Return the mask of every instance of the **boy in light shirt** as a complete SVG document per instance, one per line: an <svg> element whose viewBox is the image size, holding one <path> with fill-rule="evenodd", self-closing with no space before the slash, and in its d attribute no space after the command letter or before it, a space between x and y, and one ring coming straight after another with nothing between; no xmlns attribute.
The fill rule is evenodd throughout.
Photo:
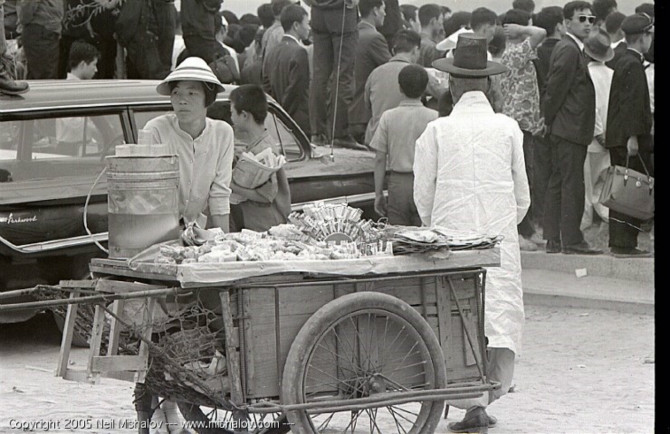
<svg viewBox="0 0 670 434"><path fill-rule="evenodd" d="M376 151L376 156L374 176L375 182L375 211L382 216L387 216L390 224L395 225L422 226L414 201L413 191L414 179L413 171L415 142L424 131L428 123L438 118L438 112L423 106L421 98L428 84L428 75L424 68L419 65L411 64L403 68L397 78L402 93L406 98L398 107L385 111L382 115L377 129L369 146ZM387 166L390 172L388 180L388 201L383 195Z"/></svg>

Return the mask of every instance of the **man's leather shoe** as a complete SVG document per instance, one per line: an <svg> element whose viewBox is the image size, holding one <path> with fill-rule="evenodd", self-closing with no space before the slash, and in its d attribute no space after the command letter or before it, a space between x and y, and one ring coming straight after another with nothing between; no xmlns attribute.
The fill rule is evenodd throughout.
<svg viewBox="0 0 670 434"><path fill-rule="evenodd" d="M30 89L28 83L15 81L10 79L0 78L0 93L11 95L17 95L25 93Z"/></svg>
<svg viewBox="0 0 670 434"><path fill-rule="evenodd" d="M545 251L549 254L560 253L561 251L561 245L560 241L552 240L548 240L546 244Z"/></svg>
<svg viewBox="0 0 670 434"><path fill-rule="evenodd" d="M466 412L464 418L459 422L453 422L448 424L448 428L451 432L462 433L487 433L489 425L489 418L484 408L478 406L476 409Z"/></svg>
<svg viewBox="0 0 670 434"><path fill-rule="evenodd" d="M653 256L649 251L642 250L635 248L627 248L611 247L610 250L613 256L619 258L645 258Z"/></svg>
<svg viewBox="0 0 670 434"><path fill-rule="evenodd" d="M592 248L587 242L583 241L582 243L565 246L563 247L562 252L565 254L573 254L594 255L601 254L604 252L598 249Z"/></svg>
<svg viewBox="0 0 670 434"><path fill-rule="evenodd" d="M367 146L362 145L357 142L350 136L346 136L342 137L336 138L333 141L333 146L337 147L353 149L362 150L368 150Z"/></svg>

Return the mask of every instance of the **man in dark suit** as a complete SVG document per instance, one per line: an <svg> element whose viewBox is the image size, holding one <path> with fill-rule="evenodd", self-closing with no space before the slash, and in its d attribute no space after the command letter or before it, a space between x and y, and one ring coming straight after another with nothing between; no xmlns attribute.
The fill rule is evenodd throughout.
<svg viewBox="0 0 670 434"><path fill-rule="evenodd" d="M546 81L550 65L551 54L558 43L565 36L566 30L563 15L563 9L558 6L549 6L541 9L533 18L533 24L544 29L547 33L547 38L537 47L537 57L534 61L537 74L538 85L540 94L540 103L543 108L546 88ZM548 184L552 169L551 161L552 147L544 134L534 136L533 162L535 171L532 189L532 202L535 224L543 228L545 198Z"/></svg>
<svg viewBox="0 0 670 434"><path fill-rule="evenodd" d="M385 18L385 7L384 0L361 0L359 4L361 19L358 25L358 43L356 48L354 78L355 82L355 89L353 102L349 109L349 126L351 134L358 143L364 142L365 131L371 114L367 109L364 98L366 81L371 72L378 66L387 62L391 57L386 40L377 29L382 26Z"/></svg>
<svg viewBox="0 0 670 434"><path fill-rule="evenodd" d="M286 7L282 10L280 20L285 33L280 43L267 52L263 64L263 89L280 103L280 104L309 137L310 131L309 106L309 91L310 75L308 55L306 49L300 42L308 38L310 30L308 12L299 5L295 4Z"/></svg>
<svg viewBox="0 0 670 434"><path fill-rule="evenodd" d="M626 166L628 159L628 167L644 173L646 169L651 169L650 154L653 150L653 137L651 133L653 124L647 80L643 64L644 54L648 52L652 42L654 29L653 20L647 14L636 14L626 17L622 24L628 48L615 65L609 100L605 146L609 151L612 165ZM637 249L637 238L641 221L609 209L609 245L613 255L619 257L640 257L649 256L649 252Z"/></svg>
<svg viewBox="0 0 670 434"><path fill-rule="evenodd" d="M588 146L593 138L595 123L595 90L588 71L586 56L583 52L583 41L591 31L595 18L592 13L590 3L582 1L572 1L565 5L563 11L567 33L555 47L551 56L544 101L544 114L548 132L548 137L552 151L552 170L545 198L544 223L544 237L547 241L546 253L587 254L599 254L603 251L594 249L586 242L580 229L580 224L584 209L585 190L583 169Z"/></svg>

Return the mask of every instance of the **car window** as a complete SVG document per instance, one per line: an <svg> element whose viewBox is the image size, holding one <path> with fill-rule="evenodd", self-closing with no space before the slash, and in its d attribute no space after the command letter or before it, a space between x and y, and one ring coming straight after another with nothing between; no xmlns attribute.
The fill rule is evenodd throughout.
<svg viewBox="0 0 670 434"><path fill-rule="evenodd" d="M265 121L265 127L277 144L277 149L286 156L288 161L297 160L302 156L302 150L297 139L283 121L281 116L273 106L270 106L268 115ZM229 101L217 101L208 108L207 116L213 119L222 120L232 125ZM169 112L162 110L149 109L142 111L138 110L134 111L135 123L138 130L143 128L149 120Z"/></svg>
<svg viewBox="0 0 670 434"><path fill-rule="evenodd" d="M8 121L0 123L0 180L3 172L8 180L14 182L59 179L99 173L104 165L104 156L113 154L115 145L123 143L123 131L120 114L112 115L78 116L67 116Z"/></svg>

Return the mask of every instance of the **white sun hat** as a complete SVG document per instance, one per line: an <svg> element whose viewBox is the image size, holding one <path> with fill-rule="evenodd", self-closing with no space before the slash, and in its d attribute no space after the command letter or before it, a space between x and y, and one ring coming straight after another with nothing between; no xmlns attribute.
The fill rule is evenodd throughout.
<svg viewBox="0 0 670 434"><path fill-rule="evenodd" d="M213 85L217 93L224 90L223 86L211 69L203 59L199 57L188 57L181 63L158 85L156 89L159 94L164 95L170 95L170 88L169 83L179 81L199 81Z"/></svg>

